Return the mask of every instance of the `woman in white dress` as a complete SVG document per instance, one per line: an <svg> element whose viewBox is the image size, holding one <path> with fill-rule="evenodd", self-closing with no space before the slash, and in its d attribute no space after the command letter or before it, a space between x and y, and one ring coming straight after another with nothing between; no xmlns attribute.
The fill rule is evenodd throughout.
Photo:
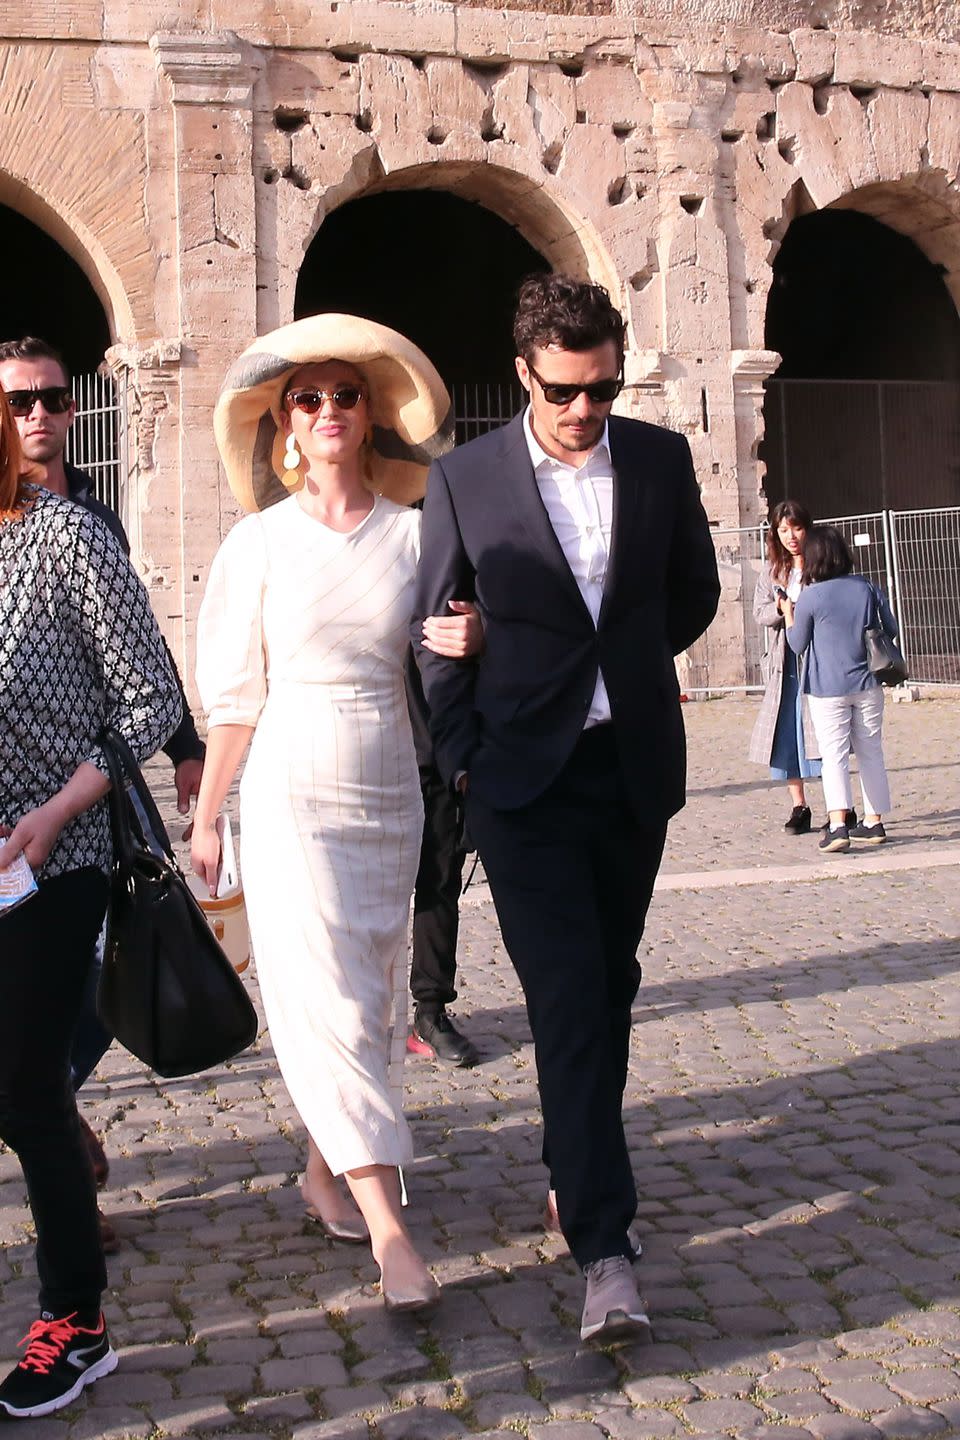
<svg viewBox="0 0 960 1440"><path fill-rule="evenodd" d="M417 871L422 820L419 779L405 699L403 671L419 542L420 515L404 503L422 492L428 458L446 447L449 400L430 362L399 334L353 317L325 315L298 322L254 343L228 375L214 422L228 477L242 504L259 509L234 526L213 562L199 619L197 680L209 720L208 751L194 826L193 867L214 887L221 855L216 818L249 741L253 740L241 784L242 864L251 935L268 1025L284 1080L311 1139L303 1193L309 1211L333 1238L371 1242L388 1308L417 1309L432 1303L440 1292L403 1224L399 1170L413 1155L399 1081L406 1026L391 1025L395 993L406 995L405 961L409 903ZM443 653L464 655L472 622L453 617L432 624L431 643ZM268 461L295 493L280 502L267 474ZM362 1222L337 1186L343 1174L363 1217Z"/></svg>

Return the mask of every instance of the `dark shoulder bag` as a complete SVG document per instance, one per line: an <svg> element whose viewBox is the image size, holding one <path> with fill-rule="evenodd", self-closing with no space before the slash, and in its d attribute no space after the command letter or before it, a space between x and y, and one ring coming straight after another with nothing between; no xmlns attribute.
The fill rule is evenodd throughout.
<svg viewBox="0 0 960 1440"><path fill-rule="evenodd" d="M123 1046L164 1077L182 1076L219 1065L249 1046L257 1035L258 1017L241 981L212 932L175 859L159 812L127 743L115 730L107 729L100 737L111 783L109 801L114 853L105 953L98 994L98 1009L103 1021ZM143 809L155 847L149 845L126 790L128 779Z"/></svg>
<svg viewBox="0 0 960 1440"><path fill-rule="evenodd" d="M905 681L909 674L906 662L896 642L883 627L876 590L871 586L872 603L871 616L864 630L864 640L868 668L881 685L893 686Z"/></svg>

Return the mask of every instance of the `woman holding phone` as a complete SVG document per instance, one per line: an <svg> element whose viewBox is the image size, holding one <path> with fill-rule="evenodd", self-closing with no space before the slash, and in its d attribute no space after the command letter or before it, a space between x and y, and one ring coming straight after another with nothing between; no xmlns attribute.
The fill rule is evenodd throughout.
<svg viewBox="0 0 960 1440"><path fill-rule="evenodd" d="M0 920L0 1139L15 1152L23 1170L37 1236L40 1312L23 1339L20 1360L0 1384L0 1419L42 1417L71 1404L86 1386L111 1372L117 1364L100 1303L107 1282L91 1161L81 1130L70 1070L71 1048L105 910L112 859L105 760L97 738L107 724L119 730L141 762L166 742L181 718L181 699L145 589L109 528L88 510L43 488L40 467L25 465L10 400L0 395L0 875L24 859L35 874L37 891ZM53 413L54 394L42 389L44 408Z"/></svg>
<svg viewBox="0 0 960 1440"><path fill-rule="evenodd" d="M769 671L760 711L751 737L749 759L769 766L771 779L787 782L792 808L783 828L787 833L798 835L811 832L811 811L805 795L805 781L820 775L817 743L807 705L800 691L798 657L786 646L784 612L786 601L799 598L803 574L805 537L812 524L808 510L797 501L789 499L778 503L771 512L767 541L767 564L757 580L753 605L754 620L771 632L767 660Z"/></svg>

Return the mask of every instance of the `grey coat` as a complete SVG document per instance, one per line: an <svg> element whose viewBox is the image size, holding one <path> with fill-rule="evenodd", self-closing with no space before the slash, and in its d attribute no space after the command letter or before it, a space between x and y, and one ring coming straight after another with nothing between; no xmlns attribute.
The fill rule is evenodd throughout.
<svg viewBox="0 0 960 1440"><path fill-rule="evenodd" d="M786 645L784 620L777 608L772 571L765 567L758 578L753 601L753 615L756 622L769 630L769 646L766 658L768 677L759 713L752 733L748 754L749 761L769 765L771 757L781 698L784 661ZM818 758L820 754L805 694L801 702L805 754L809 759Z"/></svg>

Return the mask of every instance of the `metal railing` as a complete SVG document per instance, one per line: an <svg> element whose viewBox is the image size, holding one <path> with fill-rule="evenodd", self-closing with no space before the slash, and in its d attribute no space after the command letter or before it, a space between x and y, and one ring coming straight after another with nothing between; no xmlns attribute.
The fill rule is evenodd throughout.
<svg viewBox="0 0 960 1440"><path fill-rule="evenodd" d="M960 684L960 507L943 508L889 513L890 544L893 572L891 599L900 622L902 645L914 680L928 684Z"/></svg>
<svg viewBox="0 0 960 1440"><path fill-rule="evenodd" d="M900 627L900 642L914 682L930 685L960 685L960 506L920 510L890 511L822 518L842 531L853 554L857 571L885 591ZM713 533L721 582L721 600L717 617L705 635L677 662L682 691L691 695L763 689L769 631L753 621L752 606L756 580L766 563L766 524L742 529L717 529Z"/></svg>
<svg viewBox="0 0 960 1440"><path fill-rule="evenodd" d="M126 389L116 383L112 376L95 372L75 376L72 385L73 394L77 407L75 419L68 435L65 456L68 461L87 472L92 478L96 495L118 513L122 513L127 472L128 436Z"/></svg>
<svg viewBox="0 0 960 1440"><path fill-rule="evenodd" d="M499 382L483 382L455 383L451 386L456 426L456 444L462 444L506 423L520 411L524 402L524 391L518 380L509 385Z"/></svg>

